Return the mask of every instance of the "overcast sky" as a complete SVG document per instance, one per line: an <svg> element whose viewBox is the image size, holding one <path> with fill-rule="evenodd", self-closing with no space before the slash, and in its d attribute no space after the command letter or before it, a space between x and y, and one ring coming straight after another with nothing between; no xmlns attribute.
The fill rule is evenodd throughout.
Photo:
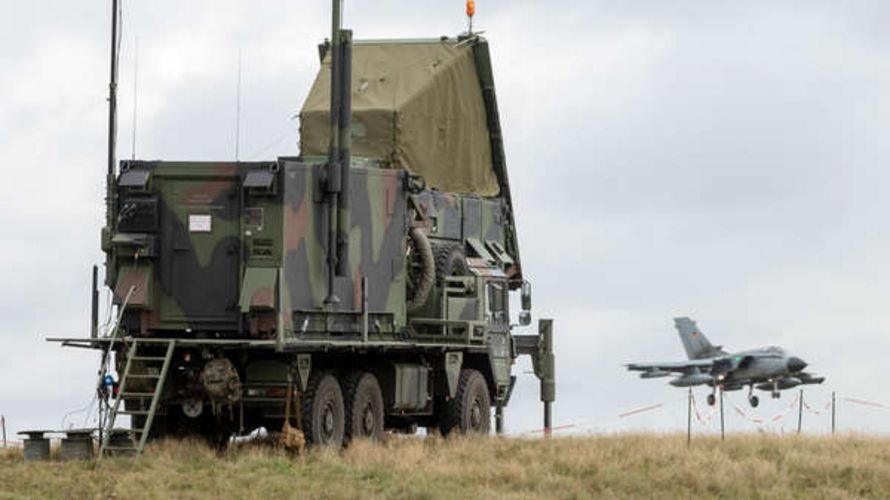
<svg viewBox="0 0 890 500"><path fill-rule="evenodd" d="M886 27L890 6L880 1L560 1L477 1L476 26L490 38L525 272L534 282L536 315L555 318L558 382L555 424L575 424L574 432L685 429L685 392L659 380L640 380L621 367L626 362L682 359L685 355L672 325L673 316L692 315L712 341L732 350L778 343L809 362L811 370L829 378L823 386L805 389L808 404L820 409L836 390L840 398L838 422L840 430L890 433L890 411L850 403L845 397L890 404L884 367L890 358L890 200L889 196L890 52ZM0 408L12 428L60 428L63 415L90 402L97 363L95 354L46 344L43 337L88 335L90 265L101 262L99 234L103 216L109 1L49 1L4 3L0 26L0 227L5 228L0 254ZM330 34L328 1L124 0L119 156L132 155L134 62L138 37L138 99L136 156L143 159L233 160L238 50L243 58L241 157L246 160L298 154L296 114L318 68L316 44ZM434 37L464 30L463 1L405 1L346 2L345 22L359 38ZM517 434L541 425L536 382L523 361L507 424ZM789 391L777 402L766 396L752 413L739 392L729 396L748 412L767 418L782 413L797 393ZM805 414L804 428L815 433L829 431L829 417ZM757 430L727 405L729 430ZM621 419L620 412L661 403L664 408ZM762 428L787 432L797 424L791 416Z"/></svg>

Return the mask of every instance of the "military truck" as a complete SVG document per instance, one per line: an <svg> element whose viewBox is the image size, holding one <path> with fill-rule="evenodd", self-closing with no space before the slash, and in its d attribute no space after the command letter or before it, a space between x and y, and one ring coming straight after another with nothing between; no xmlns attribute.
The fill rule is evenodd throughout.
<svg viewBox="0 0 890 500"><path fill-rule="evenodd" d="M424 40L353 41L351 31L340 29L340 0L334 0L332 39L319 46L320 70L300 112L300 156L255 162L114 161L116 57L112 60L107 219L101 243L106 256L105 283L112 291L119 321L108 334L98 335L95 275L93 335L88 339L56 339L70 345L102 349L118 376L101 376L100 391L108 402L103 451L141 450L149 437L192 433L226 437L260 427L296 429L308 445L342 446L357 438L379 438L385 430L413 432L419 425L443 433L488 433L494 407L498 432L503 428L503 412L517 379L510 369L519 354L531 355L545 405L545 424L548 428L554 385L551 320L540 320L538 334L513 335L511 295L519 295L521 326L531 322L531 286L523 274L506 165L488 42L474 33ZM133 443L121 446L113 437L118 416L130 415Z"/></svg>

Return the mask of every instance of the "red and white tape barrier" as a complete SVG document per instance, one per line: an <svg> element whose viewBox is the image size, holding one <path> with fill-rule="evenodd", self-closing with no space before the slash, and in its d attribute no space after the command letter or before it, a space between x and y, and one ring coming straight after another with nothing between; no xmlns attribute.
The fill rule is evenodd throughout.
<svg viewBox="0 0 890 500"><path fill-rule="evenodd" d="M785 408L769 419L764 418L752 413L750 414L736 403L736 402L725 394L725 399L730 402L737 414L743 418L753 423L761 425L768 422L777 423L783 420L799 402L800 395L798 395L785 406Z"/></svg>

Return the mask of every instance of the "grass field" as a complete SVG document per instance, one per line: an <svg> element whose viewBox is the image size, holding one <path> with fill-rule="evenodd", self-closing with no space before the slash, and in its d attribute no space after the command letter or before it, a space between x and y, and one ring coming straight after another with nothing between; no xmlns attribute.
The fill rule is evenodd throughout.
<svg viewBox="0 0 890 500"><path fill-rule="evenodd" d="M24 463L19 450L0 453L0 498L470 498L682 498L703 497L740 498L890 498L890 439L857 436L805 438L737 434L720 443L719 438L699 438L688 448L683 435L618 435L612 436L543 440L406 438L379 445L359 443L342 452L310 452L296 457L268 447L250 447L218 454L198 443L166 442L151 447L137 464L123 458L105 460L97 470L93 463L79 462Z"/></svg>

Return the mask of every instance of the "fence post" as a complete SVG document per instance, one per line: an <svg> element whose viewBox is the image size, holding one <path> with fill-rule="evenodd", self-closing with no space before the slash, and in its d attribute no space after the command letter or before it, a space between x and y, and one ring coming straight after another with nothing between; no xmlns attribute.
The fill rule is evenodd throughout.
<svg viewBox="0 0 890 500"><path fill-rule="evenodd" d="M6 425L5 420L5 416L0 416L0 427L2 427L2 434L3 446L4 450L8 446L7 442Z"/></svg>
<svg viewBox="0 0 890 500"><path fill-rule="evenodd" d="M835 433L836 427L836 392L832 391L831 408L831 423L832 435L836 434Z"/></svg>
<svg viewBox="0 0 890 500"><path fill-rule="evenodd" d="M798 423L797 432L798 436L801 432L802 428L802 418L803 402L804 392L803 394L803 389L800 389L799 398L799 410Z"/></svg>
<svg viewBox="0 0 890 500"><path fill-rule="evenodd" d="M691 386L688 390L687 413L687 445L691 445L691 432L692 410L692 397L693 399L692 390Z"/></svg>

